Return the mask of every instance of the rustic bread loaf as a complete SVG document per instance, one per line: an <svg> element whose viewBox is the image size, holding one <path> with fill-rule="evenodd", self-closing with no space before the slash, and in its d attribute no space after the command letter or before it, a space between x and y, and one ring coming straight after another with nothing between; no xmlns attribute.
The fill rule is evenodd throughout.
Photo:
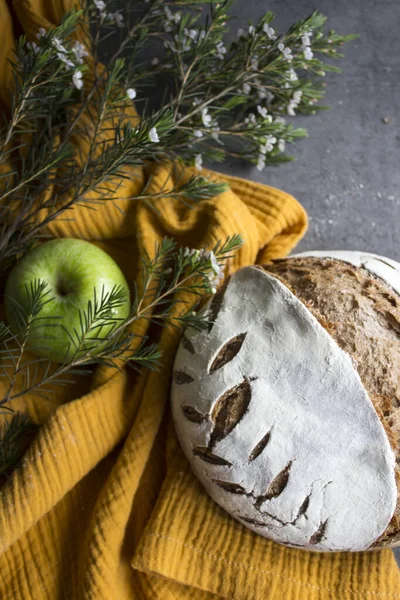
<svg viewBox="0 0 400 600"><path fill-rule="evenodd" d="M178 436L193 469L211 496L234 517L253 530L280 543L318 551L355 551L400 545L400 448L400 265L392 261L358 253L339 253L326 256L299 256L277 261L271 265L241 269L226 281L209 306L212 322L208 332L186 331L176 357L173 380L172 407Z"/></svg>

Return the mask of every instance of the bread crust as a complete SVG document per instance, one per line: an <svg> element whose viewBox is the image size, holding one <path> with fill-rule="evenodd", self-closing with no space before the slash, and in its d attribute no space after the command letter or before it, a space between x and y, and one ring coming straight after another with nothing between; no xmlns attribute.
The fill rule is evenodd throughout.
<svg viewBox="0 0 400 600"><path fill-rule="evenodd" d="M390 523L385 531L369 549L400 546L400 296L384 281L376 277L365 269L335 259L308 257L294 257L277 261L264 267L266 271L284 283L309 310L334 339L340 347L351 356L363 384L384 427L396 458L396 479L398 492L396 508Z"/></svg>

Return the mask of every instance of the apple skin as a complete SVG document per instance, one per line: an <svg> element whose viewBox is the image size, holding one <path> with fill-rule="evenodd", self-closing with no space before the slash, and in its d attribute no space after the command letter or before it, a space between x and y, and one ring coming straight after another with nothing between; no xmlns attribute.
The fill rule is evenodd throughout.
<svg viewBox="0 0 400 600"><path fill-rule="evenodd" d="M5 309L7 321L15 335L20 335L15 305L15 301L26 310L28 305L26 289L38 279L47 281L49 293L46 298L54 298L42 307L38 317L62 317L58 319L37 321L28 338L27 348L36 354L56 362L63 362L70 357L73 349L70 338L62 326L63 325L73 334L74 329L80 332L80 311L87 311L89 299L93 302L95 288L97 300L101 298L102 290L109 293L116 285L126 290L126 300L123 305L116 307L112 314L112 318L126 318L130 311L129 287L123 273L113 259L105 252L89 242L77 239L59 238L44 243L31 250L13 267L6 282L5 291ZM93 331L93 337L105 337L109 326Z"/></svg>

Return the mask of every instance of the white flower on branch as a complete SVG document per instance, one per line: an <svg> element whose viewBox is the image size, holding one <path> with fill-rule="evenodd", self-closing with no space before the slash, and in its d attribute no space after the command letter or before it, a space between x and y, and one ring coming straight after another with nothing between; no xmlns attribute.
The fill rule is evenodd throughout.
<svg viewBox="0 0 400 600"><path fill-rule="evenodd" d="M213 251L211 251L209 257L211 264L211 266L214 272L217 277L221 277L223 274L222 268L221 267Z"/></svg>
<svg viewBox="0 0 400 600"><path fill-rule="evenodd" d="M262 171L264 169L265 165L266 164L265 159L263 155L260 155L258 159L257 165L257 169L260 171Z"/></svg>
<svg viewBox="0 0 400 600"><path fill-rule="evenodd" d="M83 58L89 55L85 47L81 42L77 41L76 41L72 49L75 55L77 63L79 64L83 64Z"/></svg>
<svg viewBox="0 0 400 600"><path fill-rule="evenodd" d="M203 136L203 132L200 130L194 130L194 132L193 133L196 138L202 138Z"/></svg>
<svg viewBox="0 0 400 600"><path fill-rule="evenodd" d="M275 95L268 89L266 91L266 98L267 102L271 102L275 99Z"/></svg>
<svg viewBox="0 0 400 600"><path fill-rule="evenodd" d="M185 36L186 35L193 40L196 40L199 34L199 31L195 29L188 29L190 30L184 29Z"/></svg>
<svg viewBox="0 0 400 600"><path fill-rule="evenodd" d="M297 74L293 68L291 68L286 72L286 76L289 80L290 81L297 81L298 79L298 78Z"/></svg>
<svg viewBox="0 0 400 600"><path fill-rule="evenodd" d="M270 40L274 40L278 37L275 35L275 31L274 28L273 28L267 24L264 24L263 29L263 30L266 34Z"/></svg>
<svg viewBox="0 0 400 600"><path fill-rule="evenodd" d="M104 11L104 10L106 7L106 3L102 0L94 0L94 4L98 10L100 12Z"/></svg>
<svg viewBox="0 0 400 600"><path fill-rule="evenodd" d="M211 293L215 295L217 286L224 277L223 270L218 260L213 251L209 251L205 249L201 249L199 250L195 249L185 248L183 253L185 257L192 258L192 262L195 264L200 262L203 260L209 260L211 269L209 273L206 275L210 288Z"/></svg>
<svg viewBox="0 0 400 600"><path fill-rule="evenodd" d="M274 145L276 144L277 140L274 136L268 135L265 139L265 143L259 146L259 152L257 165L257 169L261 172L264 168L266 163L266 154L274 149Z"/></svg>
<svg viewBox="0 0 400 600"><path fill-rule="evenodd" d="M156 127L152 127L149 131L149 136L150 140L154 143L158 143L159 141L159 137L157 132Z"/></svg>
<svg viewBox="0 0 400 600"><path fill-rule="evenodd" d="M249 113L248 117L245 118L244 121L245 124L249 124L250 123L255 124L256 122L256 117L254 113Z"/></svg>
<svg viewBox="0 0 400 600"><path fill-rule="evenodd" d="M260 115L266 123L272 123L272 116L268 114L267 108L259 105L257 106L257 110Z"/></svg>
<svg viewBox="0 0 400 600"><path fill-rule="evenodd" d="M294 116L296 115L295 110L298 106L300 103L302 95L302 91L298 90L293 93L293 94L292 98L287 108L287 111L290 116Z"/></svg>
<svg viewBox="0 0 400 600"><path fill-rule="evenodd" d="M195 166L196 170L201 171L202 169L203 159L202 161L202 156L201 154L197 154L195 157Z"/></svg>
<svg viewBox="0 0 400 600"><path fill-rule="evenodd" d="M303 35L301 39L303 46L310 46L311 42L310 41L310 37L307 35Z"/></svg>
<svg viewBox="0 0 400 600"><path fill-rule="evenodd" d="M259 86L257 90L257 94L258 98L262 100L266 98L267 102L272 102L272 101L275 97L273 93L267 88L263 86L263 84L260 79L255 79L254 82L257 86Z"/></svg>
<svg viewBox="0 0 400 600"><path fill-rule="evenodd" d="M211 132L212 130L211 136L215 141L219 142L219 136L220 128L216 120L214 120L212 124L212 127Z"/></svg>
<svg viewBox="0 0 400 600"><path fill-rule="evenodd" d="M46 31L42 26L39 30L38 34L36 36L37 39L39 40L44 37L45 37L47 32Z"/></svg>
<svg viewBox="0 0 400 600"><path fill-rule="evenodd" d="M137 94L135 89L131 88L128 88L126 91L128 98L132 100L136 98Z"/></svg>
<svg viewBox="0 0 400 600"><path fill-rule="evenodd" d="M255 33L255 27L251 25L248 27L248 31L249 35L254 35Z"/></svg>
<svg viewBox="0 0 400 600"><path fill-rule="evenodd" d="M239 28L237 32L237 37L239 38L244 36L244 30L241 28Z"/></svg>
<svg viewBox="0 0 400 600"><path fill-rule="evenodd" d="M216 293L216 288L224 277L223 271L218 261L218 260L213 251L204 254L209 258L211 265L212 272L208 276L209 282L211 287L211 291L213 294Z"/></svg>
<svg viewBox="0 0 400 600"><path fill-rule="evenodd" d="M190 38L188 38L184 37L182 41L182 51L185 52L189 51L190 49L190 42L191 42ZM174 39L176 43L176 48L178 52L178 46L181 40L180 41L180 37L178 34L174 34Z"/></svg>
<svg viewBox="0 0 400 600"><path fill-rule="evenodd" d="M259 150L259 151L261 155L265 155L273 150L275 144L276 144L277 140L274 136L270 135L268 135L265 139L265 144L260 145Z"/></svg>
<svg viewBox="0 0 400 600"><path fill-rule="evenodd" d="M203 123L205 127L210 127L212 122L212 119L211 115L208 114L208 108L206 107L202 109L201 114Z"/></svg>
<svg viewBox="0 0 400 600"><path fill-rule="evenodd" d="M166 26L168 26L163 28L166 30L164 31L168 31L167 27L168 27L170 32L171 30L172 32L172 24L177 24L180 22L181 18L181 14L182 13L178 12L173 13L168 6L164 7L164 13L167 19Z"/></svg>
<svg viewBox="0 0 400 600"><path fill-rule="evenodd" d="M201 254L199 250L197 249L192 249L188 247L185 247L183 253L184 257L192 257L196 263L197 262L198 262L201 256Z"/></svg>
<svg viewBox="0 0 400 600"><path fill-rule="evenodd" d="M263 107L259 105L257 105L257 110L260 115L265 119L268 115L268 112L266 107Z"/></svg>
<svg viewBox="0 0 400 600"><path fill-rule="evenodd" d="M286 47L283 52L283 53L285 57L289 62L292 61L293 57L293 56L290 49Z"/></svg>
<svg viewBox="0 0 400 600"><path fill-rule="evenodd" d="M222 41L221 41L217 43L216 50L216 54L219 59L223 60L224 58L224 54L226 54L227 50L224 45Z"/></svg>
<svg viewBox="0 0 400 600"><path fill-rule="evenodd" d="M34 42L27 42L27 48L32 51L36 54L40 51L40 49L38 45Z"/></svg>
<svg viewBox="0 0 400 600"><path fill-rule="evenodd" d="M254 71L257 71L258 69L258 58L256 57L252 57L251 60L250 69Z"/></svg>
<svg viewBox="0 0 400 600"><path fill-rule="evenodd" d="M79 70L75 70L72 77L73 84L79 91L83 86L82 72Z"/></svg>
<svg viewBox="0 0 400 600"><path fill-rule="evenodd" d="M303 92L300 90L298 90L293 93L293 99L298 103L299 103L302 97Z"/></svg>
<svg viewBox="0 0 400 600"><path fill-rule="evenodd" d="M278 147L280 152L284 152L285 150L285 140L281 138L278 142Z"/></svg>
<svg viewBox="0 0 400 600"><path fill-rule="evenodd" d="M124 17L121 13L121 11L118 11L114 13L109 13L107 16L110 23L115 23L115 25L119 28L123 28L124 26Z"/></svg>
<svg viewBox="0 0 400 600"><path fill-rule="evenodd" d="M52 46L55 47L58 52L63 53L67 53L67 51L65 47L63 46L61 42L58 38L54 37L51 43L52 43Z"/></svg>
<svg viewBox="0 0 400 600"><path fill-rule="evenodd" d="M311 60L313 57L313 53L310 47L306 47L304 50L303 54L305 59L307 60Z"/></svg>
<svg viewBox="0 0 400 600"><path fill-rule="evenodd" d="M76 66L74 62L68 58L65 54L61 52L57 52L57 57L69 68L73 68Z"/></svg>
<svg viewBox="0 0 400 600"><path fill-rule="evenodd" d="M245 94L248 95L250 93L251 89L251 88L250 84L246 83L243 83L242 89Z"/></svg>
<svg viewBox="0 0 400 600"><path fill-rule="evenodd" d="M291 49L287 47L285 47L283 43L279 43L278 45L278 49L282 52L284 56L289 62L292 61L293 57L291 51Z"/></svg>

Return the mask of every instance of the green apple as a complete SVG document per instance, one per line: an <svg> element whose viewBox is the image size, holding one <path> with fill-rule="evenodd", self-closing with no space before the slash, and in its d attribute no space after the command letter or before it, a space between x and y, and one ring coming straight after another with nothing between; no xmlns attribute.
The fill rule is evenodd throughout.
<svg viewBox="0 0 400 600"><path fill-rule="evenodd" d="M104 312L104 326L99 320L98 327L88 334L88 343L93 347L96 343L101 349L102 341L113 325L105 319L122 319L128 317L130 310L129 288L123 273L113 259L105 252L89 242L76 239L60 238L39 245L26 254L13 268L7 280L5 288L5 305L6 317L13 332L21 337L21 315L27 312L29 304L29 295L28 290L40 280L47 283L46 290L47 294L28 337L28 347L35 353L56 362L63 362L71 356L75 349L68 332L74 337L74 331L81 332L81 318L88 309L89 300L93 304L95 297L97 301L117 288L121 289L124 293L121 303Z"/></svg>

